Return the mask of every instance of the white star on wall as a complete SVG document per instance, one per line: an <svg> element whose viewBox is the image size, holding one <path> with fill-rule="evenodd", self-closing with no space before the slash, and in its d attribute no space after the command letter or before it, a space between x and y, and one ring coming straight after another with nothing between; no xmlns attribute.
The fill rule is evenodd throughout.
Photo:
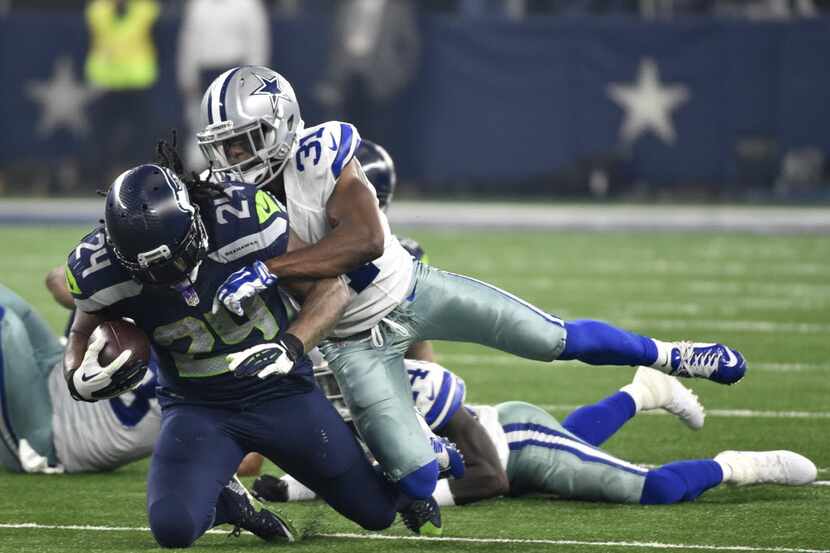
<svg viewBox="0 0 830 553"><path fill-rule="evenodd" d="M657 63L652 58L643 58L640 63L636 82L631 84L610 83L607 88L607 95L625 111L625 118L619 133L624 144L631 145L646 132L651 131L667 144L673 144L677 137L671 119L671 112L690 99L689 88L681 84L661 85Z"/></svg>
<svg viewBox="0 0 830 553"><path fill-rule="evenodd" d="M87 115L88 104L97 98L102 92L84 84L75 78L72 61L69 57L61 57L55 63L52 76L46 81L32 81L27 84L27 94L32 100L40 105L41 115L37 127L38 134L42 137L49 137L62 127L66 128L77 137L82 137L89 133L89 119Z"/></svg>

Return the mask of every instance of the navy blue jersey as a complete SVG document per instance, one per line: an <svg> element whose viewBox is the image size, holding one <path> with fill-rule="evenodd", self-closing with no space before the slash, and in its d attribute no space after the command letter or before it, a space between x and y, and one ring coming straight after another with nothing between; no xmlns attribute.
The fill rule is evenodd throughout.
<svg viewBox="0 0 830 553"><path fill-rule="evenodd" d="M193 287L199 300L186 302L181 293L169 287L145 285L134 280L118 263L107 242L105 229L100 227L90 232L68 256L67 282L78 308L86 312L131 318L146 333L159 357L159 397L166 403L171 401L242 406L263 399L306 392L314 387L311 365L307 358L300 359L290 374L280 378L236 378L228 370L225 355L273 340L289 326L286 308L275 286L244 303L245 316L240 317L223 308L215 315L211 314L212 301L219 287L231 273L257 260L266 260L286 253L288 238L288 222L286 213L268 193L245 184L229 184L232 196L216 199L200 209L208 235L209 253L199 266Z"/></svg>

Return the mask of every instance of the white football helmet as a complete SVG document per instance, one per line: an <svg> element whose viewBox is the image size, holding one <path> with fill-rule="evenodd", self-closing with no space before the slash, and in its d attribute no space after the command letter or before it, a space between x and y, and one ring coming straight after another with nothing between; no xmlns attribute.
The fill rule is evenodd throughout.
<svg viewBox="0 0 830 553"><path fill-rule="evenodd" d="M278 176L294 150L298 134L304 129L299 107L293 88L287 80L275 71L263 66L240 66L228 70L213 81L203 96L201 112L203 130L197 134L198 144L219 180L235 180L263 186Z"/></svg>

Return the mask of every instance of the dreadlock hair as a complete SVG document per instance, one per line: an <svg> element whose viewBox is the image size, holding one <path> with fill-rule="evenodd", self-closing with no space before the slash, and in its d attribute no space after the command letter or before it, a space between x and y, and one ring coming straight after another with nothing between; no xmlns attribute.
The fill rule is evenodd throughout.
<svg viewBox="0 0 830 553"><path fill-rule="evenodd" d="M169 142L163 139L158 141L156 148L155 162L159 165L173 171L186 186L189 194L196 202L203 203L228 193L224 186L211 180L213 175L213 161L210 162L207 178L203 179L193 170L187 175L177 148L177 129L171 129L171 138Z"/></svg>

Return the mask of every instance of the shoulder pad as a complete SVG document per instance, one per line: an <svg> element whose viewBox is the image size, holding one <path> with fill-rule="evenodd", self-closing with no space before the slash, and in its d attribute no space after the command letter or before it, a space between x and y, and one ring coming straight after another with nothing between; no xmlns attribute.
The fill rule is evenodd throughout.
<svg viewBox="0 0 830 553"><path fill-rule="evenodd" d="M67 285L79 309L88 312L95 312L111 306L124 299L138 295L142 289L142 285L132 279L126 271L116 262L106 240L105 230L100 227L86 235L68 256L66 271Z"/></svg>
<svg viewBox="0 0 830 553"><path fill-rule="evenodd" d="M300 138L294 158L298 173L309 172L313 175L329 174L336 180L340 175L343 169L353 158L361 141L359 133L353 125L337 121L331 121L306 129Z"/></svg>
<svg viewBox="0 0 830 553"><path fill-rule="evenodd" d="M418 411L424 418L432 430L440 430L463 404L466 391L464 382L461 378L438 364L406 359L405 365L413 391L413 400Z"/></svg>
<svg viewBox="0 0 830 553"><path fill-rule="evenodd" d="M269 193L254 186L242 183L229 184L230 196L213 199L208 213L204 214L204 220L211 236L211 240L209 258L220 263L229 263L246 256L256 254L257 259L265 259L282 255L287 247L288 231L287 214L277 200Z"/></svg>

